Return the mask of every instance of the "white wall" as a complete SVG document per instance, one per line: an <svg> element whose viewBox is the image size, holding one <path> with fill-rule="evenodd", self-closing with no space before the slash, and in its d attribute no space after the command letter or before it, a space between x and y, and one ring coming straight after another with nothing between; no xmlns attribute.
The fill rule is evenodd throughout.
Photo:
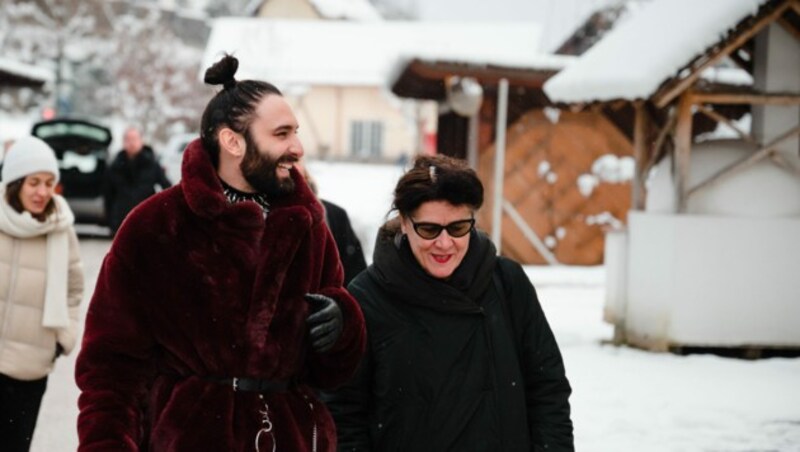
<svg viewBox="0 0 800 452"><path fill-rule="evenodd" d="M800 41L778 23L773 23L756 36L756 49L754 57L754 86L758 91L777 93L800 93ZM795 105L791 106L763 106L755 105L753 109L753 134L758 141L766 144L797 125L800 120L800 106ZM798 153L800 149L800 136L796 136L778 145L778 149L782 151L785 157L796 164L800 163Z"/></svg>
<svg viewBox="0 0 800 452"><path fill-rule="evenodd" d="M800 346L800 242L798 238L800 219L770 219L719 217L695 215L673 215L631 212L629 216L629 245L626 321L626 331L629 336L649 345L738 346L746 345L769 346Z"/></svg>

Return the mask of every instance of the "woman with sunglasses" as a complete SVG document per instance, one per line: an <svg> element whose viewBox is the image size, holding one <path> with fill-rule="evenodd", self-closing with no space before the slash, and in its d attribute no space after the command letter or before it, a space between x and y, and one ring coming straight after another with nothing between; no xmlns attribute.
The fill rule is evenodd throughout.
<svg viewBox="0 0 800 452"><path fill-rule="evenodd" d="M501 257L485 234L476 230L474 214L483 202L483 187L476 174L461 161L444 156L418 157L412 169L402 176L395 189L393 207L399 214L380 229L374 255L374 263L347 287L359 302L366 318L369 344L358 372L348 384L327 398L337 426L340 451L574 451L569 401L571 390L557 343L541 309L535 291L519 264Z"/></svg>

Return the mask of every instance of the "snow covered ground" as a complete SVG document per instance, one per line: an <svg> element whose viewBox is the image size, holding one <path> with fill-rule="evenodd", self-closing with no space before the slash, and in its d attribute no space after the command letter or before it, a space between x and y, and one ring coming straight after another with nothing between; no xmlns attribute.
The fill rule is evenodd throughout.
<svg viewBox="0 0 800 452"><path fill-rule="evenodd" d="M572 404L577 450L589 452L779 451L784 452L800 451L800 359L773 359L746 361L703 355L681 357L602 345L601 340L612 338L611 327L602 322L604 290L604 269L600 267L532 267L525 268L537 289L545 311L559 341L573 388ZM346 208L370 256L374 234L389 208L392 187L401 173L399 166L312 162L307 166L318 182L322 196ZM49 382L32 451L74 451L78 442L75 428L77 391L73 378L74 354L59 361ZM109 245L106 240L88 239L81 243L85 264L87 288L93 288L101 261Z"/></svg>

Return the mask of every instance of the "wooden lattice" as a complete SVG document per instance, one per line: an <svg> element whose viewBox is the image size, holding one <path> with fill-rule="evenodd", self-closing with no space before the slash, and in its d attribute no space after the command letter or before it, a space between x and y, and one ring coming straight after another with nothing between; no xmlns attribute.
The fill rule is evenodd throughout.
<svg viewBox="0 0 800 452"><path fill-rule="evenodd" d="M541 239L546 241L560 263L576 265L595 265L603 262L604 230L612 225L607 221L592 221L607 218L605 211L618 221L617 226L624 224L630 204L630 182L614 183L600 182L588 197L580 193L577 180L580 175L592 173L592 164L603 155L612 154L618 157L632 156L633 152L631 142L601 114L590 112L571 113L563 111L555 124L539 110L531 110L508 128L505 171L504 198L509 201ZM503 254L525 264L542 264L547 263L508 216L503 215L502 248ZM490 232L493 189L494 145L482 151L479 166L479 174L486 188L486 203L479 216L479 226ZM541 171L549 165L549 172Z"/></svg>

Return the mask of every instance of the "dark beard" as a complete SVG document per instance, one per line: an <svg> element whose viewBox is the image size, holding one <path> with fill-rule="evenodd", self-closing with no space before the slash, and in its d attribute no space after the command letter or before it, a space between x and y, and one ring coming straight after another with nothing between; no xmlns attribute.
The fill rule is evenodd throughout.
<svg viewBox="0 0 800 452"><path fill-rule="evenodd" d="M270 198L279 197L292 193L295 187L295 183L291 177L284 179L279 179L276 172L278 163L286 161L293 162L297 159L290 157L284 157L274 160L269 157L259 153L257 146L251 138L249 133L245 133L244 136L246 144L246 153L240 164L240 169L244 178L257 192L265 194Z"/></svg>

